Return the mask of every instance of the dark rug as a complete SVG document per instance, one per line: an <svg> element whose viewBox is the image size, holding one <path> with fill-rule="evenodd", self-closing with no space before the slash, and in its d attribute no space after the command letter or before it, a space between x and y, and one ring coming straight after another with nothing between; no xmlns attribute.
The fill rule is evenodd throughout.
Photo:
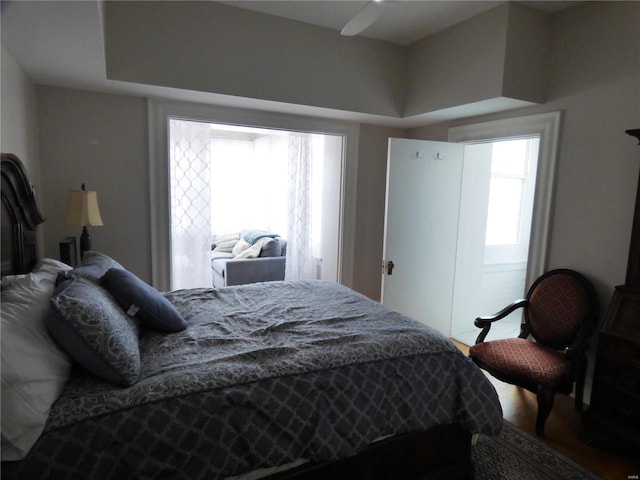
<svg viewBox="0 0 640 480"><path fill-rule="evenodd" d="M500 436L492 437L481 435L472 449L472 455L475 467L475 480L488 480L557 479L598 479L602 478L549 447L536 438L520 430L505 420L504 426Z"/></svg>

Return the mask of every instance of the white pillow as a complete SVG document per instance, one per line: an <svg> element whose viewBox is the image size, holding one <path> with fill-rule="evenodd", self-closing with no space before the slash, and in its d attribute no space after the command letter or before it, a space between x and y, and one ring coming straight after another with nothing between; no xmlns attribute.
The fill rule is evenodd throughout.
<svg viewBox="0 0 640 480"><path fill-rule="evenodd" d="M232 254L236 257L246 250L252 247L252 245L243 239L240 239L233 248L232 250Z"/></svg>
<svg viewBox="0 0 640 480"><path fill-rule="evenodd" d="M47 332L45 325L45 318L49 311L51 298L58 273L72 268L54 259L42 259L28 275L11 277L2 285L1 300L1 426L2 430L1 460L19 460L25 456L42 433L52 404L60 395L69 376L71 363L67 355L58 348Z"/></svg>
<svg viewBox="0 0 640 480"><path fill-rule="evenodd" d="M25 274L19 274L17 275L10 275L2 277L1 282L1 287L2 289L7 288L13 283L25 277L27 275Z"/></svg>
<svg viewBox="0 0 640 480"><path fill-rule="evenodd" d="M214 237L214 242L215 246L214 251L223 252L232 252L234 247L240 239L240 233L234 233L230 234L218 235Z"/></svg>
<svg viewBox="0 0 640 480"><path fill-rule="evenodd" d="M260 255L263 244L272 239L269 237L265 237L256 241L256 243L252 245L242 239L241 241L246 243L249 246L233 257L236 259L256 258Z"/></svg>

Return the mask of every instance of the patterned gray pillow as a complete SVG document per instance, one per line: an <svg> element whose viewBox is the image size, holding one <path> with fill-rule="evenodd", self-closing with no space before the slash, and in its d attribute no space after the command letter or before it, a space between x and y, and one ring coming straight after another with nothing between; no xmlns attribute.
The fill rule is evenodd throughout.
<svg viewBox="0 0 640 480"><path fill-rule="evenodd" d="M107 291L88 280L79 277L66 280L57 287L51 300L52 308L46 320L47 329L53 338L67 354L89 372L99 377L119 385L130 386L138 380L140 369L140 356L138 340L138 327L135 320L126 315Z"/></svg>

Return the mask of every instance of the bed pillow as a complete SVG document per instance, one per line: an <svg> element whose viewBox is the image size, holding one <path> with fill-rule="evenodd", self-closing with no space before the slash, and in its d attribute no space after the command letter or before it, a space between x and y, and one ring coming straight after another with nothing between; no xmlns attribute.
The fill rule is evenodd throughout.
<svg viewBox="0 0 640 480"><path fill-rule="evenodd" d="M51 405L59 397L70 374L71 360L53 341L46 330L45 319L50 307L49 301L54 290L58 272L71 269L68 265L53 259L42 259L29 274L4 278L0 296L1 312L1 415L2 433L1 460L20 460L27 454L42 432L48 417Z"/></svg>
<svg viewBox="0 0 640 480"><path fill-rule="evenodd" d="M178 332L184 330L187 326L185 321L172 304L157 290L140 279L132 273L123 269L114 268L107 271L100 281L100 285L109 292L128 315L138 318L145 325L164 332Z"/></svg>
<svg viewBox="0 0 640 480"><path fill-rule="evenodd" d="M65 281L57 287L51 300L52 307L46 319L46 325L50 334L64 351L86 370L94 375L121 386L130 386L138 380L140 369L140 355L138 343L138 328L136 322L121 309L111 295L101 287L82 277L76 277Z"/></svg>
<svg viewBox="0 0 640 480"><path fill-rule="evenodd" d="M7 275L3 277L2 278L0 282L0 288L3 289L10 287L11 284L20 280L26 277L29 274L18 274L14 275Z"/></svg>
<svg viewBox="0 0 640 480"><path fill-rule="evenodd" d="M58 281L58 284L71 277L82 277L92 281L98 283L102 276L111 268L117 268L124 269L124 267L106 254L96 251L85 251L80 265L64 273Z"/></svg>

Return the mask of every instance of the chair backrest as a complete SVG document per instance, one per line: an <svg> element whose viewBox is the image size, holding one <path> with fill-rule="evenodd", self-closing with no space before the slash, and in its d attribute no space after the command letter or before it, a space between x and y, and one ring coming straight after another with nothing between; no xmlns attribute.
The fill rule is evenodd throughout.
<svg viewBox="0 0 640 480"><path fill-rule="evenodd" d="M563 349L571 343L580 328L587 321L595 325L599 309L597 296L591 283L580 273L567 269L558 269L547 272L536 280L529 290L527 296L529 304L526 310L525 319L534 338L540 343L556 349Z"/></svg>

